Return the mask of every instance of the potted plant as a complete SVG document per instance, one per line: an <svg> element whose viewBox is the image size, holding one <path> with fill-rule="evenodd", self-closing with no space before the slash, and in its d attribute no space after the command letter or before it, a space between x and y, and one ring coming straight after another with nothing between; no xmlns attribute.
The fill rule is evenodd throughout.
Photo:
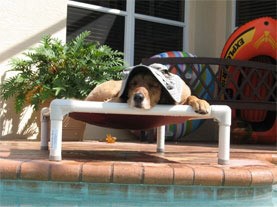
<svg viewBox="0 0 277 207"><path fill-rule="evenodd" d="M100 44L95 42L86 41L91 32L85 31L70 42L64 43L60 40L45 35L38 46L31 48L23 53L23 58L15 58L11 60L11 71L17 72L15 75L5 80L0 86L0 97L4 100L14 97L15 101L15 108L16 112L21 112L26 105L31 105L34 110L39 110L44 103L57 98L65 98L84 99L96 85L106 80L120 78L120 74L124 66L123 55L122 53L111 49L109 46Z"/></svg>

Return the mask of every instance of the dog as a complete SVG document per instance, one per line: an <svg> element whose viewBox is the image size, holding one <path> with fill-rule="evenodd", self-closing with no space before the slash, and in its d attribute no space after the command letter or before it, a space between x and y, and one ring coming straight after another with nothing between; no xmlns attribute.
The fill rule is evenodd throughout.
<svg viewBox="0 0 277 207"><path fill-rule="evenodd" d="M134 73L128 80L127 82L122 80L113 80L107 81L95 87L85 99L87 101L102 101L117 102L128 103L129 106L133 108L145 109L146 110L153 108L156 104L186 104L191 106L194 110L196 112L200 114L206 114L210 112L210 105L206 100L200 99L195 96L191 95L191 91L187 84L182 79L181 88L182 86L180 97L177 101L172 99L170 95L160 82L150 71L146 70L137 70L138 72Z"/></svg>

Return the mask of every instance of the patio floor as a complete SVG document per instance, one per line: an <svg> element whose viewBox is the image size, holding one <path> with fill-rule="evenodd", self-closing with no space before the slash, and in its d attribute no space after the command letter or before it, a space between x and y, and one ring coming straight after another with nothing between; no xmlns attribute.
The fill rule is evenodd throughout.
<svg viewBox="0 0 277 207"><path fill-rule="evenodd" d="M217 155L218 149L216 144L198 143L166 143L166 152L162 154L156 153L156 144L152 144L136 142L118 142L111 144L104 142L93 141L73 142L63 142L62 152L63 160L59 162L48 161L49 151L40 151L40 143L33 141L0 141L0 179L13 179L55 181L83 182L106 183L122 183L180 185L204 185L227 186L245 186L268 185L277 184L277 155L276 146L240 145L231 145L231 159L229 165L217 165Z"/></svg>

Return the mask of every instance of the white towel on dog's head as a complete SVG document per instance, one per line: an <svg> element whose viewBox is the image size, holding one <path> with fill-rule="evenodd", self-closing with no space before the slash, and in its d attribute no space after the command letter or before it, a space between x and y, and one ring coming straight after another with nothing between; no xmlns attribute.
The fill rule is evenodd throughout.
<svg viewBox="0 0 277 207"><path fill-rule="evenodd" d="M161 83L162 87L168 94L173 100L176 103L180 103L181 99L182 91L183 81L179 76L169 72L167 67L164 65L155 63L149 66L143 65L137 65L132 67L126 68L123 72L124 77L123 78L123 82L120 93L119 92L119 97L123 98L127 98L127 90L126 86L127 86L129 81L132 76L140 72L147 71L151 72L152 75Z"/></svg>

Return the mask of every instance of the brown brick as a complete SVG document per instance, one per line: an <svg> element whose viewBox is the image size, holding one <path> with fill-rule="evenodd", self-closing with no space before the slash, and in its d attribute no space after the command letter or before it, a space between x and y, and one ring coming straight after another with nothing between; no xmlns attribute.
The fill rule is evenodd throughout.
<svg viewBox="0 0 277 207"><path fill-rule="evenodd" d="M174 184L177 185L192 185L194 181L194 172L192 168L184 166L180 166L176 167L172 167L174 168Z"/></svg>
<svg viewBox="0 0 277 207"><path fill-rule="evenodd" d="M272 184L273 182L273 177L272 172L268 169L270 168L251 168L250 171L252 175L252 182L251 184L255 186L256 185L265 185Z"/></svg>
<svg viewBox="0 0 277 207"><path fill-rule="evenodd" d="M21 179L36 180L41 180L45 181L49 179L49 170L50 166L49 162L45 161L29 161L31 162L26 162L22 163L21 168L21 172L20 177Z"/></svg>
<svg viewBox="0 0 277 207"><path fill-rule="evenodd" d="M277 167L272 167L270 170L272 174L273 178L273 184L277 184Z"/></svg>
<svg viewBox="0 0 277 207"><path fill-rule="evenodd" d="M17 179L17 178L20 168L22 161L7 160L3 159L1 160L0 161L0 179Z"/></svg>
<svg viewBox="0 0 277 207"><path fill-rule="evenodd" d="M233 169L224 169L224 172L225 176L224 185L229 186L249 186L251 183L251 173L248 171L250 170L244 169L235 168Z"/></svg>
<svg viewBox="0 0 277 207"><path fill-rule="evenodd" d="M81 167L82 163L80 163L72 161L60 161L62 162L51 163L51 168L50 166L51 172L50 171L51 176L51 180L56 181L68 181L73 182L80 181L81 169Z"/></svg>
<svg viewBox="0 0 277 207"><path fill-rule="evenodd" d="M111 181L112 171L113 164L110 162L88 162L90 163L85 163L83 166L82 181L86 182L103 183L108 183Z"/></svg>
<svg viewBox="0 0 277 207"><path fill-rule="evenodd" d="M213 167L199 166L193 166L193 167L195 174L194 185L211 185L218 186L222 185L223 177L223 170L218 168Z"/></svg>
<svg viewBox="0 0 277 207"><path fill-rule="evenodd" d="M142 176L143 168L141 164L131 163L120 163L114 165L113 180L114 183L136 184L140 184L142 181Z"/></svg>
<svg viewBox="0 0 277 207"><path fill-rule="evenodd" d="M162 164L150 165L145 164L144 167L144 179L143 183L146 184L155 184L168 185L173 184L173 170L170 166Z"/></svg>

